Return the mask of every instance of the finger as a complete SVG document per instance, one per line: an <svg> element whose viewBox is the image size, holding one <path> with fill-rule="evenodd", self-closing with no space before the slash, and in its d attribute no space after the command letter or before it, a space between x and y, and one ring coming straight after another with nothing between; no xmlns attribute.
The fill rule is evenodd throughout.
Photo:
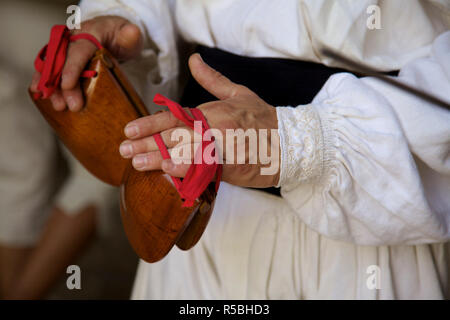
<svg viewBox="0 0 450 320"><path fill-rule="evenodd" d="M159 150L159 148L155 141L154 136L150 136L135 140L125 140L120 146L119 151L122 157L126 158L130 158L138 154L143 153ZM193 130L187 127L176 127L164 131L160 133L161 136L166 148L171 148L175 147L179 145L190 144L194 141L194 134Z"/></svg>
<svg viewBox="0 0 450 320"><path fill-rule="evenodd" d="M63 90L62 93L65 101L69 109L74 112L81 110L83 106L83 97L79 83L78 82L76 86L74 89L68 90Z"/></svg>
<svg viewBox="0 0 450 320"><path fill-rule="evenodd" d="M61 111L65 109L66 107L66 103L60 90L58 88L50 97L53 107L56 111Z"/></svg>
<svg viewBox="0 0 450 320"><path fill-rule="evenodd" d="M35 72L32 77L31 85L30 86L30 90L33 92L38 92L38 86L41 74L39 72Z"/></svg>
<svg viewBox="0 0 450 320"><path fill-rule="evenodd" d="M124 130L125 135L130 139L137 139L152 135L159 132L175 127L180 127L185 125L182 121L176 118L171 112L165 111L152 115L140 118L132 121L127 124Z"/></svg>
<svg viewBox="0 0 450 320"><path fill-rule="evenodd" d="M79 41L71 43L69 47L66 61L63 70L62 74L61 87L64 90L71 90L75 88L79 82L79 78L87 63L91 58L94 54L97 49L95 45L89 41L84 39L77 40Z"/></svg>
<svg viewBox="0 0 450 320"><path fill-rule="evenodd" d="M205 89L220 100L227 99L235 96L239 94L248 94L253 92L246 87L234 83L226 77L206 64L198 53L194 53L196 54L191 55L188 62L190 70L195 80Z"/></svg>
<svg viewBox="0 0 450 320"><path fill-rule="evenodd" d="M179 164L175 164L172 160L168 159L166 159L162 161L161 167L163 171L171 176L176 177L185 177L188 170L189 170L190 164L183 164L185 163Z"/></svg>
<svg viewBox="0 0 450 320"><path fill-rule="evenodd" d="M139 27L134 24L130 23L125 23L127 24L122 25L118 31L116 39L118 48L119 48L118 56L120 59L127 60L136 56L142 49L143 45L143 41Z"/></svg>
<svg viewBox="0 0 450 320"><path fill-rule="evenodd" d="M133 167L137 170L139 171L160 170L161 168L161 163L163 159L161 153L158 151L152 151L154 152L142 153L144 154L139 154L133 157L132 162Z"/></svg>
<svg viewBox="0 0 450 320"><path fill-rule="evenodd" d="M178 145L168 150L169 154L170 154L170 158L174 164L187 164L189 165L194 163L194 155L196 155L196 151L199 150L200 144L198 143L194 143L196 144L188 144Z"/></svg>
<svg viewBox="0 0 450 320"><path fill-rule="evenodd" d="M176 164L170 159L163 159L160 153L155 151L156 152L145 153L147 154L140 154L134 157L132 161L132 164L135 169L139 171L162 170L172 176L177 177L184 177L186 174L191 164L180 163L182 164Z"/></svg>

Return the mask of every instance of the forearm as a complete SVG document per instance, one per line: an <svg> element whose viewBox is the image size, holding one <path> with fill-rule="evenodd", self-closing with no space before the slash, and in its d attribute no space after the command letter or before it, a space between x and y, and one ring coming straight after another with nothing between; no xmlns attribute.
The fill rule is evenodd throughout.
<svg viewBox="0 0 450 320"><path fill-rule="evenodd" d="M349 74L338 74L331 77L310 105L293 108L278 108L279 132L281 138L282 160L280 184L282 195L302 220L311 228L329 237L364 245L410 244L445 241L449 236L448 204L446 211L437 211L431 206L422 180L401 125L394 110L388 100L361 80Z"/></svg>

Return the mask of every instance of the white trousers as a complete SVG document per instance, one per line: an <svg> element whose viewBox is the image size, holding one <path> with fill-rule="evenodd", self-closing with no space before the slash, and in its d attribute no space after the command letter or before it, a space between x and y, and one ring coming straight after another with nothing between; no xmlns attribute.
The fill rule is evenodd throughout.
<svg viewBox="0 0 450 320"><path fill-rule="evenodd" d="M222 183L211 220L200 242L190 251L184 252L175 247L161 262L150 264L140 261L132 295L132 299L441 299L450 297L450 283L449 273L450 247L448 243L411 246L363 246L331 240L307 228L295 215L282 199L259 191L246 189Z"/></svg>

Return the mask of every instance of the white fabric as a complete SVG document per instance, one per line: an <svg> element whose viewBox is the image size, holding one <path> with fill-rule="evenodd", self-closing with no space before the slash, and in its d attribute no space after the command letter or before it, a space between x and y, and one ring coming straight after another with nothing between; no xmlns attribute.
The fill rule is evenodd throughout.
<svg viewBox="0 0 450 320"><path fill-rule="evenodd" d="M64 213L71 216L79 213L89 205L95 206L96 210L97 225L97 229L100 235L105 235L110 229L112 223L109 223L110 215L116 212L119 205L118 199L119 195L118 188L107 184L98 179L85 169L77 159L69 152L67 148L61 145L62 151L70 169L70 173L64 183L58 191L51 204L61 209Z"/></svg>
<svg viewBox="0 0 450 320"><path fill-rule="evenodd" d="M399 69L408 62L428 54L432 43L436 36L450 28L450 3L445 0L431 0L427 1L411 0L385 1L369 0L349 1L307 0L286 0L282 2L270 0L82 0L80 4L83 21L99 15L119 15L137 24L141 29L147 40L147 46L143 56L148 57L155 49L149 45L148 36L158 45L158 68L164 81L158 85L167 84L174 90L173 86L178 73L179 53L176 49L179 38L191 42L219 48L238 54L255 57L277 57L319 62L331 66L341 66L334 61L322 56L318 50L324 45L337 50L348 57L384 71ZM381 29L371 30L367 28L367 21L370 17L366 8L375 4L379 6L381 13Z"/></svg>
<svg viewBox="0 0 450 320"><path fill-rule="evenodd" d="M67 151L64 158L68 161L70 173L68 177L58 141L51 128L31 102L27 94L28 79L21 78L15 69L0 64L0 144L1 148L0 165L0 243L9 246L34 246L40 238L46 222L54 206L61 208L66 214L73 215L89 204L95 205L98 209L100 222L99 229L102 234L106 231L109 225L105 220L110 213L113 205L117 207L117 202L110 199L118 199L117 188L113 188L101 182L89 173Z"/></svg>
<svg viewBox="0 0 450 320"><path fill-rule="evenodd" d="M2 45L0 49L0 191L0 244L8 246L34 246L40 237L48 217L55 203L67 213L76 215L77 209L88 204L95 204L100 210L102 220L107 212L112 199L105 199L105 188L99 187L99 181L83 172L72 157L67 156L72 174L64 184L64 191L60 188L65 177L64 162L60 154L59 144L51 128L33 104L27 93L34 67L33 62L38 51L48 39L51 26L64 15L67 4L55 1L24 2L18 1L1 1L0 25L3 30L10 30L14 27L14 32L7 32L2 35ZM110 224L100 223L100 231L108 228ZM110 198L116 200L118 196L116 191ZM27 23L17 24L18 17Z"/></svg>
<svg viewBox="0 0 450 320"><path fill-rule="evenodd" d="M162 108L153 103L153 96L158 93L173 97L177 95L178 89L178 82L179 68L175 28L173 24L172 12L169 7L169 1L163 0L150 1L140 0L102 0L98 1L81 1L80 5L83 22L97 16L114 15L123 17L140 27L144 38L144 49L137 60L128 62L124 65L124 69L128 74L133 84L141 95L144 102L152 113ZM157 48L154 47L153 43L157 43Z"/></svg>
<svg viewBox="0 0 450 320"><path fill-rule="evenodd" d="M198 245L187 253L175 249L162 261L152 265L141 262L136 279L133 298L368 298L448 298L450 293L449 260L449 132L448 113L368 78L359 80L348 73L332 76L310 105L278 110L283 159L281 177L282 199L256 191L223 184L219 193L211 222ZM150 46L145 49L158 55L158 71L162 77L161 87L171 87L179 72L172 66L178 66L179 52L170 49L176 47L179 39L219 48L242 55L280 57L319 62L331 66L341 65L322 56L318 50L323 44L336 49L348 57L384 71L403 68L399 78L438 93L449 92L447 38L431 47L433 40L450 27L450 4L445 1L360 1L349 4L345 1L274 1L230 0L186 1L141 0L115 1L81 1L84 18L116 13L138 24L157 45L159 52ZM366 26L368 5L376 3L381 7L382 30L369 30ZM381 290L370 290L366 284L368 278L367 267L377 264L381 273ZM295 119L306 125L299 126Z"/></svg>
<svg viewBox="0 0 450 320"><path fill-rule="evenodd" d="M411 246L360 246L350 243L332 240L319 234L306 226L282 199L267 194L222 183L211 220L199 243L191 251L184 252L175 247L162 261L152 264L140 262L136 276L132 298L137 299L441 299L449 296L449 269L450 247L448 243ZM366 282L371 280L367 269L373 265L380 267L380 289L369 289Z"/></svg>
<svg viewBox="0 0 450 320"><path fill-rule="evenodd" d="M317 95L310 105L293 108L277 108L282 149L282 163L280 181L282 194L304 223L313 229L332 238L367 245L412 244L448 241L450 237L450 154L450 112L370 78L358 79L351 74L341 73L332 76ZM450 63L450 31L436 39L431 57L418 59L408 64L401 70L400 79L417 87L421 87L450 102L450 75L446 69ZM424 184L413 155L421 159L440 179L439 188L432 183Z"/></svg>
<svg viewBox="0 0 450 320"><path fill-rule="evenodd" d="M38 238L51 209L49 203L58 186L57 179L48 179L58 168L58 163L56 142L50 128L46 125L44 120L36 109L31 106L25 94L26 90L13 70L3 65L0 68L0 144L1 148L0 163L0 243L14 246L29 246L34 244Z"/></svg>

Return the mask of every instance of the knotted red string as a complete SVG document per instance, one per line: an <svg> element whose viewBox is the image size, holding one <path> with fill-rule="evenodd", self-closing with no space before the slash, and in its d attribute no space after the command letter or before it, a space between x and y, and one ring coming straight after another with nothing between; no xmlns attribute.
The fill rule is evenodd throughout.
<svg viewBox="0 0 450 320"><path fill-rule="evenodd" d="M159 94L156 94L153 102L159 105L167 106L174 116L185 123L189 128L196 130L194 126L194 121L201 121L201 133L202 138L201 147L196 150L194 155L196 159L201 159L201 161L195 161L190 166L186 175L183 179L172 177L175 186L180 194L181 198L185 200L183 204L184 207L189 207L193 205L195 200L202 194L216 175L216 183L215 187L217 192L219 187L222 173L222 165L215 161L211 164L205 163L204 159L199 157L203 157L204 151L208 145L213 144L211 155L217 158L214 145L214 138L212 137L210 142L203 139L205 132L210 128L202 112L198 109L190 109L192 117L178 104ZM159 133L153 136L164 159L170 159L169 153Z"/></svg>
<svg viewBox="0 0 450 320"><path fill-rule="evenodd" d="M70 42L80 39L86 39L94 43L98 49L104 48L102 46L95 37L89 34L83 34L71 35L69 29L64 25L56 25L52 27L48 44L41 49L35 60L34 64L36 71L40 72L41 76L38 85L38 92L34 94L34 98L37 99L42 97L47 98L51 96L60 84L62 72L65 62L67 53L67 49ZM86 70L82 72L81 77L93 77L97 75L95 71Z"/></svg>
<svg viewBox="0 0 450 320"><path fill-rule="evenodd" d="M69 29L64 25L55 25L51 31L50 38L48 44L41 49L35 60L35 69L42 74L38 85L38 92L34 94L35 99L42 98L47 98L51 96L60 84L62 72L66 59L67 49L70 42L80 39L86 39L94 43L98 49L102 49L102 46L95 37L89 34L83 34L71 35ZM215 161L211 164L206 164L202 159L201 163L194 163L190 166L186 175L183 179L171 177L181 197L184 201L183 206L188 207L192 206L194 202L204 191L216 174L216 193L218 190L222 172L222 165ZM196 109L191 109L193 118L188 115L180 105L157 93L153 99L156 104L167 106L172 113L189 127L195 130L194 125L194 121L201 121L202 125L200 135L204 136L205 131L209 129L208 123L200 110ZM169 153L159 133L154 135L157 144L164 159L170 159ZM212 143L214 144L213 136L210 142L202 140L201 148L196 151L195 157L202 156L206 147ZM81 77L93 77L97 75L95 71L86 70L81 73ZM213 145L212 154L215 157L215 150Z"/></svg>

